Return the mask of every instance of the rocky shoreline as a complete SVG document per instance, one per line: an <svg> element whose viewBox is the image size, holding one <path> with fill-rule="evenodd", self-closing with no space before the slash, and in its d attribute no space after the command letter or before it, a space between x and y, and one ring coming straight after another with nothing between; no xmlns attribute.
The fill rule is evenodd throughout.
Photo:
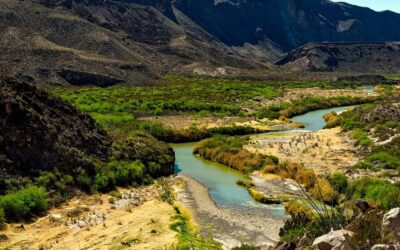
<svg viewBox="0 0 400 250"><path fill-rule="evenodd" d="M256 246L275 246L279 241L279 229L283 226L285 218L274 216L270 210L263 207L229 208L218 206L211 198L207 188L202 184L192 178L182 174L178 174L176 178L178 183L180 181L184 182L184 187L175 189L178 201L185 207L189 208L192 212L194 221L200 225L203 233L211 233L215 239L223 244L224 249L230 249L243 243L250 243Z"/></svg>

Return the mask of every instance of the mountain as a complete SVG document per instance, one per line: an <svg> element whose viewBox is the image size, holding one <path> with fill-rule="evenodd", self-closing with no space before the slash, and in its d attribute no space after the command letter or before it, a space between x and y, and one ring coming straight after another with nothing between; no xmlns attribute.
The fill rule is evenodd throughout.
<svg viewBox="0 0 400 250"><path fill-rule="evenodd" d="M275 63L285 69L293 71L317 71L340 72L357 72L380 73L400 73L400 43L391 42L391 43L360 44L358 43L330 43L308 44L299 48L289 52L281 58Z"/></svg>
<svg viewBox="0 0 400 250"><path fill-rule="evenodd" d="M94 0L90 1L27 1L1 0L0 5L0 42L1 46L0 63L0 68L5 69L9 75L16 76L22 80L56 84L68 84L77 85L86 83L103 86L107 86L118 83L139 84L145 84L152 83L162 75L168 73L183 73L205 68L227 67L245 69L251 69L265 67L259 63L241 57L227 46L211 37L201 33L195 29L187 31L152 7L120 2Z"/></svg>
<svg viewBox="0 0 400 250"><path fill-rule="evenodd" d="M72 186L78 186L85 189L92 189L92 184L97 173L106 168L111 160L117 161L119 165L124 161L135 161L140 160L144 165L143 175L147 173L154 178L163 175L171 175L174 171L174 154L172 148L167 144L159 141L143 132L138 132L134 135L118 140L110 136L88 115L78 110L74 107L31 84L10 79L0 79L0 196L8 191L24 187L27 184L37 183L44 185L41 181L58 178L65 180L66 175L72 177L65 183L55 185L54 190L61 190L63 185ZM51 173L51 179L47 173Z"/></svg>
<svg viewBox="0 0 400 250"><path fill-rule="evenodd" d="M280 71L273 63L285 53L311 42L320 42L373 43L400 40L400 15L392 12L375 12L369 9L342 3L334 3L326 0L146 0L0 0L0 71L25 81L53 84L74 85L89 84L101 86L107 86L119 83L132 84L154 84L162 75L175 74L234 76L242 73Z"/></svg>
<svg viewBox="0 0 400 250"><path fill-rule="evenodd" d="M400 40L400 30L398 26L400 22L400 14L392 12L376 12L370 9L343 3L335 3L328 0L201 0L176 0L174 6L190 18L205 30L229 46L241 46L246 43L255 44L268 41L286 52L311 42L355 42L359 43L382 42Z"/></svg>

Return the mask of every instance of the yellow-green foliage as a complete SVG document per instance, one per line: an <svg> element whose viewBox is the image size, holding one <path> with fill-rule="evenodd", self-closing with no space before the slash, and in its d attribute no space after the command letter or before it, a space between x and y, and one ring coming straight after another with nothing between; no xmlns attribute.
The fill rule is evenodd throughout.
<svg viewBox="0 0 400 250"><path fill-rule="evenodd" d="M279 175L285 178L290 178L294 180L304 187L308 191L309 191L313 198L328 203L332 204L336 202L338 194L333 188L329 181L324 177L320 176L316 176L312 170L305 167L303 165L291 162L286 162L279 164L278 168L276 168L274 173Z"/></svg>
<svg viewBox="0 0 400 250"><path fill-rule="evenodd" d="M293 220L297 220L299 219L305 221L303 222L313 221L317 219L318 215L311 209L307 207L307 206L300 202L295 200L291 200L291 201L285 203L284 206L286 210L287 213L291 216Z"/></svg>
<svg viewBox="0 0 400 250"><path fill-rule="evenodd" d="M275 157L271 156L267 156L255 153L252 153L242 147L247 143L246 139L239 137L215 136L215 137L201 141L195 145L193 152L197 154L206 159L214 161L228 166L234 169L238 170L242 172L247 173L260 169L266 165L277 164L279 160Z"/></svg>
<svg viewBox="0 0 400 250"><path fill-rule="evenodd" d="M178 245L175 249L179 250L196 249L222 250L222 247L220 243L214 240L210 234L204 237L202 236L200 231L191 221L191 215L190 211L181 207L174 207L178 214L173 217L174 223L170 226L174 231L178 232Z"/></svg>
<svg viewBox="0 0 400 250"><path fill-rule="evenodd" d="M318 177L316 182L315 183L315 184L309 191L313 197L324 202L328 203L332 203L337 199L338 195L338 193L334 190L332 186L328 180L324 178Z"/></svg>
<svg viewBox="0 0 400 250"><path fill-rule="evenodd" d="M340 115L339 116L336 112L332 112L330 113L323 116L323 117L326 122L326 124L324 128L331 128L335 127L340 126L342 119Z"/></svg>
<svg viewBox="0 0 400 250"><path fill-rule="evenodd" d="M265 195L258 191L252 188L248 188L249 193L255 200L264 204L280 204L284 202L286 202L294 198L287 195Z"/></svg>

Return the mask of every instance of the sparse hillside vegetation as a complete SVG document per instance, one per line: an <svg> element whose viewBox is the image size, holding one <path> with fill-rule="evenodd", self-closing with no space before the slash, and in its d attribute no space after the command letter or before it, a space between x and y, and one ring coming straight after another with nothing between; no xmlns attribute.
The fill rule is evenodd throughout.
<svg viewBox="0 0 400 250"><path fill-rule="evenodd" d="M6 221L17 221L44 214L50 205L58 205L69 199L80 189L86 192L107 191L113 190L117 186L134 186L152 183L153 178L173 174L174 155L172 149L164 143L158 141L146 133L138 131L122 137L111 136L98 126L92 118L76 109L70 105L29 84L8 80L2 80L0 86L2 94L0 101L0 108L3 115L1 119L0 152L0 207L5 214Z"/></svg>
<svg viewBox="0 0 400 250"><path fill-rule="evenodd" d="M390 169L400 171L400 150L399 152L400 139L399 135L400 129L400 115L398 107L400 100L398 95L392 95L376 104L365 105L350 112L346 112L342 114L342 127L344 131L352 130L353 135L361 149L364 159L356 165L356 167L375 170Z"/></svg>

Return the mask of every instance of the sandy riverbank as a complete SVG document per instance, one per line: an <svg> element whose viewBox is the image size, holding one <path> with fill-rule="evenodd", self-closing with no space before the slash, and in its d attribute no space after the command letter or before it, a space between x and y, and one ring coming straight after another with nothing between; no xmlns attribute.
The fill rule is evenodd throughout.
<svg viewBox="0 0 400 250"><path fill-rule="evenodd" d="M176 187L178 201L184 206L191 209L195 222L199 224L204 232L210 231L216 240L220 241L223 245L225 249L229 249L242 243L250 243L259 246L267 245L270 246L275 245L279 240L279 229L284 225L284 219L275 217L269 210L264 207L228 208L219 207L210 197L208 190L205 186L193 179L187 176L180 174L176 177L178 182L180 181L186 183L182 188Z"/></svg>
<svg viewBox="0 0 400 250"><path fill-rule="evenodd" d="M282 161L298 162L304 164L304 166L313 169L316 173L321 174L335 172L344 172L359 161L359 157L356 153L354 145L354 141L349 133L342 133L339 127L330 129L324 129L314 132L297 133L265 136L265 138L255 138L250 145L246 146L249 151L263 154L276 156Z"/></svg>

